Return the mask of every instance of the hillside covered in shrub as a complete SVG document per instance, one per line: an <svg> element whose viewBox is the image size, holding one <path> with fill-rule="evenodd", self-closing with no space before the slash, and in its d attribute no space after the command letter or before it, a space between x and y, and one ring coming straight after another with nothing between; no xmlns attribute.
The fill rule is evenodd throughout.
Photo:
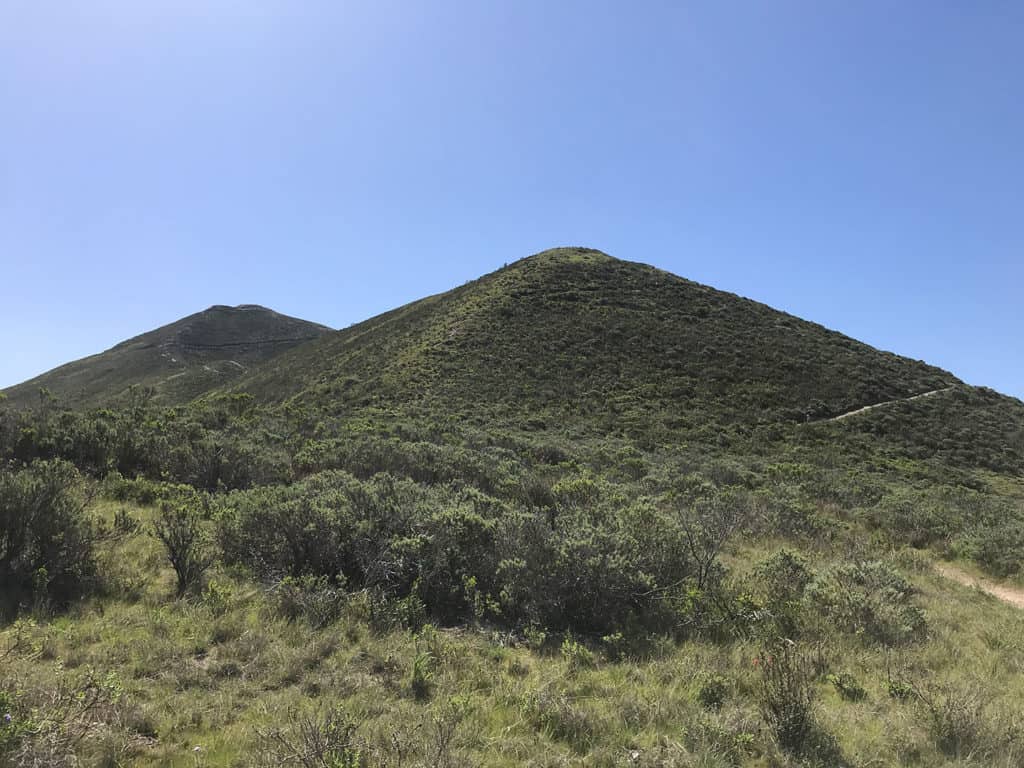
<svg viewBox="0 0 1024 768"><path fill-rule="evenodd" d="M51 398L0 403L0 571L4 586L0 660L9 671L0 684L0 765L302 766L626 765L1018 765L1022 757L1019 614L943 579L933 561L1018 584L1024 562L1024 404L750 301L591 250L561 249L537 254L455 289L281 351L186 402L131 379L106 380L102 405L66 409ZM996 691L986 684L994 670L1011 681Z"/></svg>

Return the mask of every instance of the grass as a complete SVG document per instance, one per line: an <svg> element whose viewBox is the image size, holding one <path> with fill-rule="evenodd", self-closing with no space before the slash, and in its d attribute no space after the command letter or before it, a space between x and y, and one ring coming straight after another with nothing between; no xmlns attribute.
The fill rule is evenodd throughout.
<svg viewBox="0 0 1024 768"><path fill-rule="evenodd" d="M76 750L85 765L182 766L250 766L267 748L262 739L276 728L288 729L300 715L340 706L351 720L370 765L391 765L407 751L409 765L567 766L784 765L813 762L813 755L798 759L781 752L768 733L757 704L759 643L751 638L655 643L647 656L612 662L598 644L588 651L573 640L537 648L486 627L377 631L364 619L356 598L338 621L320 629L278 616L267 593L243 576L220 571L211 576L218 589L189 600L174 600L174 577L154 539L140 531L110 545L104 555L114 587L111 594L86 601L65 615L40 619L29 629L30 643L5 660L4 686L16 685L26 699L37 699L88 676L114 681L121 692L111 712L91 728ZM920 556L899 560L916 587L930 626L929 639L902 652L874 647L853 636L831 636L823 655L823 667L811 671L816 723L849 765L1016 765L1022 756L1021 731L1014 714L1024 699L1024 614L940 578ZM945 741L944 725L915 696L902 701L888 695L891 676L902 675L924 694L955 707L980 690L983 703L970 744L955 752ZM775 549L773 542L747 543L729 553L736 573ZM860 700L844 699L827 675L851 675L866 693ZM711 678L717 681L719 706L708 706L701 693ZM429 685L422 689L414 682L418 663L428 669ZM15 626L0 632L0 649L14 644ZM105 501L97 512L110 518L121 505ZM153 509L130 507L130 513L149 521ZM823 550L815 555L819 567L834 557Z"/></svg>

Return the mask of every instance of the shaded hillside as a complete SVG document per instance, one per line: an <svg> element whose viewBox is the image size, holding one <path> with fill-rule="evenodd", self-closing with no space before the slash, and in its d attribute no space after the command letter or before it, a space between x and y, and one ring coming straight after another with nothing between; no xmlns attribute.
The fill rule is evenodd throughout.
<svg viewBox="0 0 1024 768"><path fill-rule="evenodd" d="M244 374L253 366L297 345L317 338L329 330L324 326L280 314L256 305L224 306L218 305L123 342L108 350L59 367L4 391L14 407L28 407L39 403L39 388L46 388L56 397L59 405L70 407L94 406L114 401L133 385L153 388L158 400L169 403L184 402L212 388L222 386Z"/></svg>

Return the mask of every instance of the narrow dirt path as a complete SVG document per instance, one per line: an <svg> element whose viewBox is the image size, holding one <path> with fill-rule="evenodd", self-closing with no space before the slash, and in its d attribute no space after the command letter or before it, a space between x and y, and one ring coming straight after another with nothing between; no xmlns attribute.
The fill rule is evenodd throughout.
<svg viewBox="0 0 1024 768"><path fill-rule="evenodd" d="M999 584L984 578L974 576L948 563L935 563L935 570L944 577L968 587L976 588L1002 601L1024 610L1024 589Z"/></svg>
<svg viewBox="0 0 1024 768"><path fill-rule="evenodd" d="M901 402L909 402L930 397L954 389L953 385L947 387L934 390L905 398L897 399L874 404L862 407L837 416L822 420L817 423L840 421L856 415L864 413L885 406Z"/></svg>

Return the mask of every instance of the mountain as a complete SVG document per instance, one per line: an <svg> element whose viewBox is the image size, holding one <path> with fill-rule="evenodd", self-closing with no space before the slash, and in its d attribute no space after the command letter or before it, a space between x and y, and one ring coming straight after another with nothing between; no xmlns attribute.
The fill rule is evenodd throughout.
<svg viewBox="0 0 1024 768"><path fill-rule="evenodd" d="M696 407L711 404L715 421L757 423L835 416L857 407L960 384L946 371L887 353L758 303L700 285L649 266L621 261L588 249L557 249L532 256L449 292L424 299L326 336L242 377L236 385L274 399L300 391L334 403L437 401L476 411L482 404L516 411L524 405L545 410L576 412L600 407L611 412L633 408L679 420Z"/></svg>
<svg viewBox="0 0 1024 768"><path fill-rule="evenodd" d="M269 402L291 401L330 421L389 410L434 421L440 415L527 429L568 428L590 434L615 434L652 444L686 441L724 446L795 439L821 433L851 444L863 432L894 444L899 452L920 457L945 453L974 466L1024 469L1024 403L989 391L968 386L944 370L874 348L816 324L642 264L625 262L591 249L565 248L541 252L448 292L417 301L288 352L254 369L231 385ZM829 419L882 403L886 404L834 422Z"/></svg>
<svg viewBox="0 0 1024 768"><path fill-rule="evenodd" d="M853 453L861 459L881 455L932 461L938 465L1024 473L1024 403L986 389L968 386L947 371L887 352L754 301L708 287L644 264L622 261L590 248L558 248L535 254L447 292L424 298L337 332L254 305L216 306L6 390L11 404L18 408L38 403L40 386L51 390L63 406L82 407L113 403L134 384L154 388L158 403L179 404L212 392L252 393L267 413L302 413L325 434L337 435L362 418L385 430L402 421L416 421L432 432L438 423L461 423L526 433L569 432L576 436L613 436L654 449L684 444L726 453L765 451L770 445L817 445Z"/></svg>
<svg viewBox="0 0 1024 768"><path fill-rule="evenodd" d="M248 372L251 368L296 346L315 339L331 330L325 326L280 314L259 305L241 305L234 307L216 305L172 323L127 340L104 352L66 364L4 391L11 405L23 408L37 404L41 387L50 390L60 405L74 408L114 403L132 386L152 387L158 401L168 403L185 402L213 388L222 386Z"/></svg>

